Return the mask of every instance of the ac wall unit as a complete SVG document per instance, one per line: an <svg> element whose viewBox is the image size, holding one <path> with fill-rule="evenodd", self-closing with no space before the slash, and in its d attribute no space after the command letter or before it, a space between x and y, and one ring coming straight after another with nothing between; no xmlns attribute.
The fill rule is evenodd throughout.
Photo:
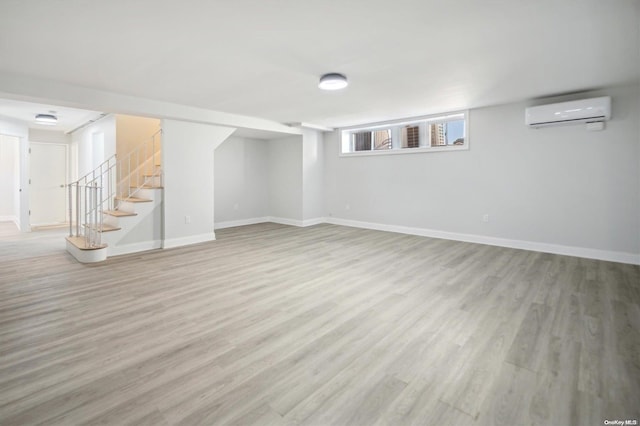
<svg viewBox="0 0 640 426"><path fill-rule="evenodd" d="M526 108L525 113L525 121L527 125L534 128L557 125L580 123L602 122L610 119L611 113L611 98L607 96L595 98L551 104Z"/></svg>

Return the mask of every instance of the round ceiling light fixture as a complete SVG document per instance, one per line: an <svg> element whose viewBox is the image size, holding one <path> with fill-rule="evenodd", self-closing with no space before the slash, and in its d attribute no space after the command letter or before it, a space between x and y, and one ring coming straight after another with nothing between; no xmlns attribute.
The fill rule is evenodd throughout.
<svg viewBox="0 0 640 426"><path fill-rule="evenodd" d="M320 79L318 87L323 90L339 90L345 88L348 84L346 76L338 73L330 73L323 75Z"/></svg>
<svg viewBox="0 0 640 426"><path fill-rule="evenodd" d="M41 124L53 125L57 124L58 119L55 115L51 114L37 114L35 118L35 121Z"/></svg>

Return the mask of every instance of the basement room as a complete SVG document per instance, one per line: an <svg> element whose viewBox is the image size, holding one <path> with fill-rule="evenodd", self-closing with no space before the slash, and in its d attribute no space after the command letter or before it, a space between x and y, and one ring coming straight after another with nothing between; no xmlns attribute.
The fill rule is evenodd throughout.
<svg viewBox="0 0 640 426"><path fill-rule="evenodd" d="M363 1L224 0L157 1L2 0L0 7L0 425L273 425L346 426L637 425L640 418L640 2L634 0L557 2L397 0Z"/></svg>

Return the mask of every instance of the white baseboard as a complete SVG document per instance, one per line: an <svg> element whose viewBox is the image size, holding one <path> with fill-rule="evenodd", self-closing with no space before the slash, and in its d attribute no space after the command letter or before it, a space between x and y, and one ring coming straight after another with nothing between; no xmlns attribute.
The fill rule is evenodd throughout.
<svg viewBox="0 0 640 426"><path fill-rule="evenodd" d="M268 217L266 221L280 224L301 227L306 227L315 225L325 223L325 218L323 217L304 220L298 220L286 218L276 217Z"/></svg>
<svg viewBox="0 0 640 426"><path fill-rule="evenodd" d="M205 242L212 241L216 240L214 232L208 232L208 233L176 238L169 239L165 239L162 245L164 249L177 247L200 243Z"/></svg>
<svg viewBox="0 0 640 426"><path fill-rule="evenodd" d="M291 219L285 217L281 217L269 216L269 222L278 223L281 225L298 226L302 226L302 222L301 220Z"/></svg>
<svg viewBox="0 0 640 426"><path fill-rule="evenodd" d="M303 224L301 225L304 227L312 226L324 223L326 223L326 218L322 217L317 218L309 219L302 221Z"/></svg>
<svg viewBox="0 0 640 426"><path fill-rule="evenodd" d="M303 227L304 225L303 221L299 220L291 219L287 218L275 217L271 216L270 218L269 216L269 222L286 225L292 226Z"/></svg>
<svg viewBox="0 0 640 426"><path fill-rule="evenodd" d="M214 224L215 229L223 229L233 227L251 225L260 223L271 222L270 217L260 217L256 218L252 218L239 220L218 222Z"/></svg>
<svg viewBox="0 0 640 426"><path fill-rule="evenodd" d="M162 240L152 240L148 241L118 246L108 246L108 256L115 256L133 253L162 248Z"/></svg>
<svg viewBox="0 0 640 426"><path fill-rule="evenodd" d="M12 222L14 223L18 230L22 231L21 226L21 224L18 216L0 216L0 222Z"/></svg>
<svg viewBox="0 0 640 426"><path fill-rule="evenodd" d="M500 238L469 234L456 233L436 230L374 223L330 217L325 219L325 223L361 228L407 234L429 237L497 246L578 257L608 261L640 265L640 254L610 251L595 249L535 242Z"/></svg>
<svg viewBox="0 0 640 426"><path fill-rule="evenodd" d="M423 228L408 227L399 225L391 225L330 217L323 217L305 220L299 220L269 216L242 220L223 222L216 224L216 229L222 229L227 227L248 225L269 222L298 227L305 227L325 223L368 229L399 233L466 242L541 252L623 263L640 265L640 254L611 251L579 247L501 238L470 234L457 233Z"/></svg>

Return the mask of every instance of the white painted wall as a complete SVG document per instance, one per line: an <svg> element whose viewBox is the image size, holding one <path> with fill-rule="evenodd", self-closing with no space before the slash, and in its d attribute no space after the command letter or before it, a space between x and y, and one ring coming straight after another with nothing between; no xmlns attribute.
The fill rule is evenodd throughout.
<svg viewBox="0 0 640 426"><path fill-rule="evenodd" d="M234 128L224 127L171 120L163 120L163 142L162 159L164 175L164 247L166 248L207 241L215 239L214 226L214 150L234 132Z"/></svg>
<svg viewBox="0 0 640 426"><path fill-rule="evenodd" d="M151 139L152 135L156 134L161 129L161 120L152 118L124 115L119 114L115 116L116 122L116 151L118 154L118 158L122 158L137 148L143 143ZM159 144L161 141L160 135L157 135L156 140Z"/></svg>
<svg viewBox="0 0 640 426"><path fill-rule="evenodd" d="M50 130L30 128L28 131L30 141L44 143L71 144L71 136L63 131L59 130Z"/></svg>
<svg viewBox="0 0 640 426"><path fill-rule="evenodd" d="M71 151L72 163L72 181L92 171L94 167L94 162L99 156L104 161L116 153L116 120L114 115L109 115L77 131L72 134ZM94 155L94 144L95 134L104 133L104 152L97 156Z"/></svg>
<svg viewBox="0 0 640 426"><path fill-rule="evenodd" d="M310 223L316 221L321 221L324 216L324 184L323 180L324 172L324 159L323 136L322 132L308 129L303 129L302 151L303 195L303 222Z"/></svg>
<svg viewBox="0 0 640 426"><path fill-rule="evenodd" d="M2 135L0 133L0 221L10 221L18 223L19 209L19 186L20 178L19 169L20 153L19 146L20 141L18 137Z"/></svg>
<svg viewBox="0 0 640 426"><path fill-rule="evenodd" d="M638 123L640 94L637 84L584 94L580 97L611 95L613 116L603 132L589 132L581 125L534 130L524 126L524 109L531 103L520 103L470 110L470 151L355 157L339 157L337 132L328 133L325 138L325 190L326 214L337 222L357 221L358 225L370 226L374 225L430 235L515 246L632 262L640 260L640 131ZM489 223L481 221L484 214L489 214Z"/></svg>
<svg viewBox="0 0 640 426"><path fill-rule="evenodd" d="M216 202L216 227L227 227L272 220L276 222L294 225L307 225L322 221L324 216L323 177L323 157L322 132L304 129L302 137L289 137L268 141L233 137L224 142L215 152Z"/></svg>
<svg viewBox="0 0 640 426"><path fill-rule="evenodd" d="M298 136L269 140L269 212L274 220L284 223L301 224L303 219L303 191L302 138Z"/></svg>
<svg viewBox="0 0 640 426"><path fill-rule="evenodd" d="M215 181L215 208L216 228L221 227L235 226L262 220L269 216L269 142L264 140L230 137L215 150L215 165L214 169Z"/></svg>
<svg viewBox="0 0 640 426"><path fill-rule="evenodd" d="M29 168L29 149L28 128L27 124L20 121L4 117L0 117L0 134L4 135L17 137L19 140L19 159L18 172L19 176L18 181L18 194L14 194L13 205L16 209L16 224L22 232L30 232L29 213L29 190L28 186Z"/></svg>

